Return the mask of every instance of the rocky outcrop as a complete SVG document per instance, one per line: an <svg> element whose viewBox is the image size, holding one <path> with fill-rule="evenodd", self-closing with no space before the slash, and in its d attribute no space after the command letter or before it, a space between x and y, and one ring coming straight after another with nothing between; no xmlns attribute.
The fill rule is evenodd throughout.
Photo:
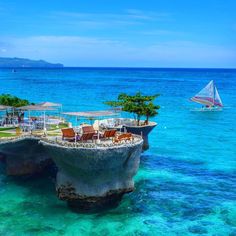
<svg viewBox="0 0 236 236"><path fill-rule="evenodd" d="M10 141L4 143L0 143L0 151L5 160L6 164L6 174L9 175L14 176L27 175L36 174L41 172L50 165L52 165L52 161L45 151L43 145L39 144L39 139L35 138L25 138L21 139L18 139Z"/></svg>
<svg viewBox="0 0 236 236"><path fill-rule="evenodd" d="M47 151L58 167L57 180L57 184L56 188L58 196L60 199L68 201L68 204L75 209L84 210L101 206L104 207L104 204L113 205L117 203L125 193L130 192L134 190L134 184L133 177L138 170L142 148L142 138L137 142L114 147L80 148L74 148L64 147L42 141Z"/></svg>
<svg viewBox="0 0 236 236"><path fill-rule="evenodd" d="M88 143L63 142L56 139L41 137L28 136L12 139L0 140L0 152L1 160L5 161L7 174L16 176L34 174L39 173L45 169L50 164L55 163L58 169L57 175L56 186L57 195L61 200L65 200L72 209L78 211L85 211L109 207L114 206L119 202L124 194L134 190L134 183L133 178L139 167L141 153L143 140L140 136L135 136L134 140L124 143L119 143L113 144L112 142Z"/></svg>
<svg viewBox="0 0 236 236"><path fill-rule="evenodd" d="M134 134L141 135L142 135L143 139L143 149L144 151L148 149L149 149L149 145L148 136L151 131L157 126L157 123L153 122L149 122L149 125L137 126L132 126L124 125L125 129L126 127L127 132L130 132Z"/></svg>

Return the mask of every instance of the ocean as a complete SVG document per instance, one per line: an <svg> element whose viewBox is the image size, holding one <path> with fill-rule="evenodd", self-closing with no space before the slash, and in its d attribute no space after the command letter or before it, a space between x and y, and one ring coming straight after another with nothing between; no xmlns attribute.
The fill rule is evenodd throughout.
<svg viewBox="0 0 236 236"><path fill-rule="evenodd" d="M56 69L17 69L15 74L11 69L0 69L0 93L9 93L36 102L50 101L63 104L63 111L100 110L108 109L102 102L115 99L119 93L123 92L133 94L139 91L145 94L160 94L156 101L161 107L159 115L152 119L159 124L149 136L150 149L142 154L139 171L135 177L135 191L124 196L122 201L117 208L101 212L84 214L74 213L67 207L66 203L57 199L55 191L55 180L47 173L39 178L16 178L4 176L4 165L0 164L0 235L101 235L138 235L142 236L151 235L218 235L236 235L236 70L218 69L177 69L115 68L60 68ZM210 80L214 80L225 107L222 111L210 112L202 112L194 110L200 106L189 101L190 97L194 95L206 85Z"/></svg>

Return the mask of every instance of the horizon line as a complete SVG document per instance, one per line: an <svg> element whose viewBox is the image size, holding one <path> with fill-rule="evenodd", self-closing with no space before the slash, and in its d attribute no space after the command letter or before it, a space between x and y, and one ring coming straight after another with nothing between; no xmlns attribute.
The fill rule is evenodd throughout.
<svg viewBox="0 0 236 236"><path fill-rule="evenodd" d="M39 67L15 67L11 66L7 67L0 67L0 69L63 69L72 68L84 69L88 68L89 69L122 69L206 69L213 70L217 69L222 70L236 70L236 66L235 68L225 67L226 68L222 67L142 67L130 66L132 67L126 66L64 66L64 65L61 67Z"/></svg>

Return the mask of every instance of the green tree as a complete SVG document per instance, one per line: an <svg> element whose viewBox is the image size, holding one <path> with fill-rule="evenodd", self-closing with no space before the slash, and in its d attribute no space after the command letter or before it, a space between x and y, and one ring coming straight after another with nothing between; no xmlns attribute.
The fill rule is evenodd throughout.
<svg viewBox="0 0 236 236"><path fill-rule="evenodd" d="M156 105L153 103L155 99L159 96L159 94L146 96L148 95L143 95L139 92L134 95L128 95L124 93L120 94L118 97L117 101L108 101L104 103L106 104L113 107L121 107L123 111L129 112L134 114L137 121L137 124L139 127L141 118L143 116L147 117L145 123L148 124L150 116L151 117L153 117L158 114L157 110L160 109L160 106Z"/></svg>
<svg viewBox="0 0 236 236"><path fill-rule="evenodd" d="M3 105L15 107L19 107L28 105L31 103L28 100L22 99L12 95L8 94L1 94L0 97L0 104Z"/></svg>
<svg viewBox="0 0 236 236"><path fill-rule="evenodd" d="M153 104L153 102L148 102L150 103L146 104L145 108L144 106L143 115L147 116L146 117L146 119L145 123L148 124L149 122L149 118L158 115L158 111L156 110L160 109L160 106L158 105Z"/></svg>

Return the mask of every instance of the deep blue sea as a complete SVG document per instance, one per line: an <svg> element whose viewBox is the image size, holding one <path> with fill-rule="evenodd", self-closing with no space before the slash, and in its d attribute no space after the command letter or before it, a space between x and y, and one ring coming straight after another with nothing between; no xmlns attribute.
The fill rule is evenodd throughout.
<svg viewBox="0 0 236 236"><path fill-rule="evenodd" d="M58 200L56 196L54 180L47 175L32 179L22 179L6 177L1 166L0 175L0 235L120 235L138 235L142 236L151 235L213 235L221 236L225 235L236 236L236 70L214 69L133 69L111 68L64 68L60 69L18 69L15 74L9 69L0 69L0 93L10 93L34 102L51 101L63 104L64 111L71 111L108 109L102 102L115 99L119 93L123 92L131 94L140 91L145 94L162 94L155 102L161 106L159 115L153 119L159 124L150 135L150 149L142 154L140 167L135 179L136 190L132 193L125 195L120 205L115 209L93 214L77 214L70 211L65 202ZM225 107L223 111L213 112L203 112L193 110L200 107L188 100L207 84L210 80L214 80Z"/></svg>

